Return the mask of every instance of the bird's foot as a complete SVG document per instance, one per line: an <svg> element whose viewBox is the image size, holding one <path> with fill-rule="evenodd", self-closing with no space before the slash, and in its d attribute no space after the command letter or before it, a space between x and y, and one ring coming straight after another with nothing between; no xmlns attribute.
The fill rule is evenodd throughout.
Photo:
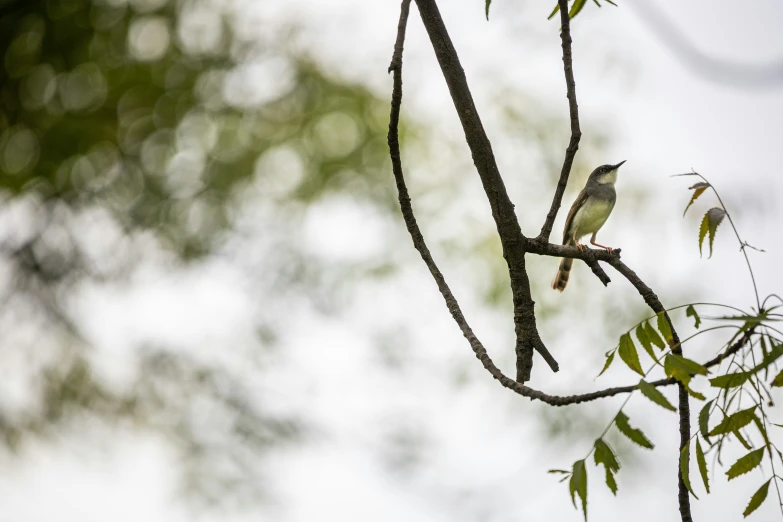
<svg viewBox="0 0 783 522"><path fill-rule="evenodd" d="M584 252L587 247L586 245L578 243L575 243L576 248L581 252Z"/></svg>

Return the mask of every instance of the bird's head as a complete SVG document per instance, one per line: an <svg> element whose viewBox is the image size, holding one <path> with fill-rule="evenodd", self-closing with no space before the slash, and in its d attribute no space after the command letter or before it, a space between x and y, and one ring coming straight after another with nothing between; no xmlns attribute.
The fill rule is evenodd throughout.
<svg viewBox="0 0 783 522"><path fill-rule="evenodd" d="M613 185L616 181L619 167L625 163L625 160L615 165L608 164L597 167L590 175L589 181L601 184L609 184Z"/></svg>

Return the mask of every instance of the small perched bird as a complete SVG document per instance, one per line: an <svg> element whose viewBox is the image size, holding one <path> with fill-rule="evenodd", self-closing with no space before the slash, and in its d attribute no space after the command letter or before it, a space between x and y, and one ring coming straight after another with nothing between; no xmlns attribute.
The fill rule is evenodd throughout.
<svg viewBox="0 0 783 522"><path fill-rule="evenodd" d="M611 214L616 202L615 184L619 167L625 162L625 160L615 165L603 165L595 169L590 175L584 188L578 195L567 216L563 236L563 245L574 245L581 250L586 246L578 242L581 237L592 234L590 243L611 252L612 248L596 243L596 235ZM563 258L552 283L552 288L561 292L566 288L573 262L572 258Z"/></svg>

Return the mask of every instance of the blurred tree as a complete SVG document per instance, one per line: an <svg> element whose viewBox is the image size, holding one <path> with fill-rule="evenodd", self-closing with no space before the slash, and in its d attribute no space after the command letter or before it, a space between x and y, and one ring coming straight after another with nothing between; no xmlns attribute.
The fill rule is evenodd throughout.
<svg viewBox="0 0 783 522"><path fill-rule="evenodd" d="M259 274L268 300L296 290L306 293L322 311L331 311L346 283L389 274L399 259L391 245L370 258L339 263L314 256L297 238L308 208L341 195L382 215L393 215L398 229L396 197L387 154L388 102L364 86L333 77L293 43L297 28L262 25L250 33L240 30L242 15L219 2L187 0L0 0L0 198L0 262L8 275L2 279L3 368L15 377L0 385L23 389L22 400L0 399L0 431L8 448L21 452L27 436L55 438L64 425L89 418L124 423L165 435L182 454L187 488L206 501L224 501L230 496L253 497L266 452L305 433L306 419L267 411L242 388L232 371L159 346L140 350L133 382L120 388L97 371L72 308L72 298L84 284L126 279L141 262L153 256L173 267L199 262L224 248L242 229L242 211L248 200L261 209L262 254L248 270ZM403 136L417 134L416 155L433 157L430 182L439 195L421 213L448 214L474 228L469 236L458 225L444 231L438 242L447 252L474 254L463 262L486 273L477 290L487 303L506 309L512 300L493 227L476 225L458 202L470 196L469 169L459 167L443 139L434 146L426 128L404 120ZM552 172L538 190L544 195L556 180L557 164L569 131L557 118L544 115L527 98L504 91L496 108L509 136L505 147L514 163ZM587 172L607 140L595 132L585 139L575 170ZM276 334L274 326L261 325L261 344L272 344ZM204 403L212 407L209 422L203 420ZM610 308L606 320L620 321Z"/></svg>
<svg viewBox="0 0 783 522"><path fill-rule="evenodd" d="M16 376L9 385L24 389L22 401L0 400L0 429L7 447L18 451L29 434L53 436L61 423L77 421L86 413L109 420L127 419L172 437L186 460L187 484L209 501L223 497L225 486L235 495L258 471L251 458L301 434L302 420L264 412L224 370L160 348L141 352L136 383L117 391L94 371L78 323L69 311L69 299L83 282L123 278L145 256L157 249L171 262L191 262L213 252L235 225L237 200L256 183L269 198L297 205L349 185L353 195L392 209L392 185L367 182L386 175L385 116L388 106L362 87L330 78L304 54L290 51L286 39L293 29L261 28L270 38L250 41L235 34L229 9L208 2L153 0L0 0L0 193L4 202L0 247L4 269L2 323L5 330L3 371ZM223 432L222 444L216 446L195 404L206 401L225 411L226 423L211 418L211 428ZM280 255L291 280L304 278L285 255ZM20 343L14 332L33 331L33 340ZM198 471L211 463L220 473ZM215 459L229 459L229 466L215 466Z"/></svg>

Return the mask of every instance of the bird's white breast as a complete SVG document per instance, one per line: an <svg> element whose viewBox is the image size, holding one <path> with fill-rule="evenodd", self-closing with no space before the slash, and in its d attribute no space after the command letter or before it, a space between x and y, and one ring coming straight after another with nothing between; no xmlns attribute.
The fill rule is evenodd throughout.
<svg viewBox="0 0 783 522"><path fill-rule="evenodd" d="M597 232L604 224L613 210L614 202L595 198L589 198L577 212L574 217L572 230L574 230L577 237L580 237Z"/></svg>

